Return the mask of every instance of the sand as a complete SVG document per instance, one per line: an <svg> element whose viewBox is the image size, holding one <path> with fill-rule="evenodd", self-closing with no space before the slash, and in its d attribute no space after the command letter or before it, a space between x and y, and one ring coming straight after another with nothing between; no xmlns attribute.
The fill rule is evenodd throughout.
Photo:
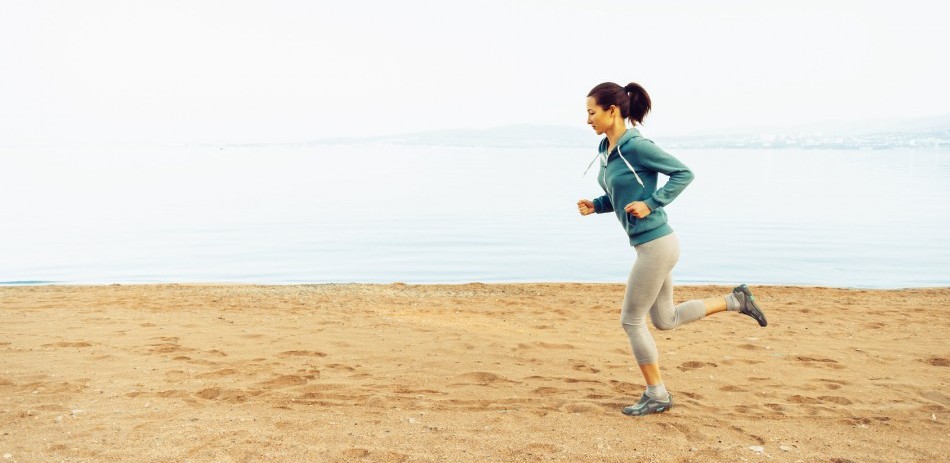
<svg viewBox="0 0 950 463"><path fill-rule="evenodd" d="M619 410L637 400L644 386L618 319L622 284L421 285L262 285L37 286L0 288L0 462L169 462L173 461L428 462L454 461L689 462L730 461L937 462L950 455L950 342L950 288L883 291L790 287L754 287L771 323L766 329L737 313L722 313L672 331L655 331L665 381L677 403L669 413L629 418ZM726 294L724 286L676 287L677 301Z"/></svg>

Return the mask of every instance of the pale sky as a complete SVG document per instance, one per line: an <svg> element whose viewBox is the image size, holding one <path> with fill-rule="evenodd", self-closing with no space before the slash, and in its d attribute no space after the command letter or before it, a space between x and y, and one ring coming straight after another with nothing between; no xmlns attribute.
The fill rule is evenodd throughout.
<svg viewBox="0 0 950 463"><path fill-rule="evenodd" d="M483 128L519 123L586 126L585 94L600 81L639 82L651 93L655 106L645 128L653 134L685 134L713 128L758 125L796 125L828 120L926 116L950 113L950 66L946 48L950 41L948 2L802 1L464 1L94 1L0 1L0 144L95 142L188 142L211 143L291 142L338 136L369 136L452 128Z"/></svg>

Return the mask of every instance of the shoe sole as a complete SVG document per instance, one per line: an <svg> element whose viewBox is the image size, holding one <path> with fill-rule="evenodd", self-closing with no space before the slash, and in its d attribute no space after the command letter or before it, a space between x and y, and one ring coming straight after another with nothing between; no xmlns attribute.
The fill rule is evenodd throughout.
<svg viewBox="0 0 950 463"><path fill-rule="evenodd" d="M633 411L627 412L629 407L623 408L622 413L628 416L643 416L651 414L656 414L665 412L673 407L672 393L668 402L664 404L657 406L649 405L644 409L645 413L637 413Z"/></svg>
<svg viewBox="0 0 950 463"><path fill-rule="evenodd" d="M767 320L751 293L746 284L742 284L733 290L743 293L746 297L747 305L751 305L751 311L747 311L745 306L739 312L748 315L755 319L761 327L767 326Z"/></svg>
<svg viewBox="0 0 950 463"><path fill-rule="evenodd" d="M629 413L623 409L622 413L628 416L645 416L650 414L654 414L663 413L667 411L672 408L672 405L668 406L664 406L653 409L645 413L632 413L634 412Z"/></svg>

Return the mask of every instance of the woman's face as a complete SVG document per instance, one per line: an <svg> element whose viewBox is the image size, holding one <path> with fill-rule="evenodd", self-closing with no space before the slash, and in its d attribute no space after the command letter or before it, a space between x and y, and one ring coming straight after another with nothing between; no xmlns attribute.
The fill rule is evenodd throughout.
<svg viewBox="0 0 950 463"><path fill-rule="evenodd" d="M618 109L612 105L607 111L600 106L599 106L593 97L587 97L587 111L588 115L587 122L595 131L598 136L604 134L607 129L613 125L614 121L614 117L611 113L611 109L615 115Z"/></svg>

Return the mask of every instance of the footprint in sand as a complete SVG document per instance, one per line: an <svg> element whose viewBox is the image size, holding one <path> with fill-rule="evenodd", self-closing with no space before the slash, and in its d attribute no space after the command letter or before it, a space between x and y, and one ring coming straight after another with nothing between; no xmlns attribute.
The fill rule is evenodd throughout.
<svg viewBox="0 0 950 463"><path fill-rule="evenodd" d="M456 379L461 383L452 385L462 385L473 384L485 386L500 382L515 383L515 382L494 373L486 372L471 372L456 376Z"/></svg>
<svg viewBox="0 0 950 463"><path fill-rule="evenodd" d="M733 407L736 412L740 414L750 414L755 413L757 412L756 407L748 405L737 405Z"/></svg>
<svg viewBox="0 0 950 463"><path fill-rule="evenodd" d="M593 403L587 402L576 402L563 405L560 410L570 413L599 413L604 411L599 405Z"/></svg>
<svg viewBox="0 0 950 463"><path fill-rule="evenodd" d="M764 362L760 360L744 359L728 359L721 362L726 365L733 365L737 363L740 363L748 365L752 365L762 363Z"/></svg>
<svg viewBox="0 0 950 463"><path fill-rule="evenodd" d="M689 361L682 363L680 366L676 367L682 371L687 371L700 368L707 367L719 367L716 363L696 361Z"/></svg>
<svg viewBox="0 0 950 463"><path fill-rule="evenodd" d="M746 350L760 350L764 349L764 347L748 343L743 343L745 344L738 345L738 348Z"/></svg>
<svg viewBox="0 0 950 463"><path fill-rule="evenodd" d="M764 406L776 412L781 414L782 413L786 410L785 407L780 404L774 403L765 403Z"/></svg>
<svg viewBox="0 0 950 463"><path fill-rule="evenodd" d="M43 344L43 347L91 347L92 345L91 343L83 341L78 342L59 342L55 343Z"/></svg>
<svg viewBox="0 0 950 463"><path fill-rule="evenodd" d="M941 357L931 357L931 358L920 360L925 363L934 366L945 367L950 366L950 359L945 358Z"/></svg>
<svg viewBox="0 0 950 463"><path fill-rule="evenodd" d="M401 463L406 461L409 459L408 455L396 452L386 451L375 451L371 452L365 449L358 448L342 451L346 461L350 461L354 459L362 459L366 458L370 461L374 461L390 463Z"/></svg>
<svg viewBox="0 0 950 463"><path fill-rule="evenodd" d="M280 357L302 356L315 357L325 357L328 355L322 352L317 351L301 350L294 350L290 351L286 351L276 354Z"/></svg>
<svg viewBox="0 0 950 463"><path fill-rule="evenodd" d="M622 381L613 380L609 380L610 387L616 392L620 394L626 394L632 391L636 391L637 389L642 387L633 383Z"/></svg>
<svg viewBox="0 0 950 463"><path fill-rule="evenodd" d="M695 428L684 424L670 424L670 428L671 427L679 432L686 438L688 442L703 442L706 440L706 436Z"/></svg>
<svg viewBox="0 0 950 463"><path fill-rule="evenodd" d="M580 383L599 384L603 384L603 382L602 381L586 379L572 378L563 378L562 380L567 383L573 384Z"/></svg>
<svg viewBox="0 0 950 463"><path fill-rule="evenodd" d="M559 388L553 387L544 386L533 389L532 393L538 395L549 396L558 394L567 390Z"/></svg>
<svg viewBox="0 0 950 463"><path fill-rule="evenodd" d="M198 391L195 395L201 398L206 399L214 399L221 395L221 388L208 388Z"/></svg>
<svg viewBox="0 0 950 463"><path fill-rule="evenodd" d="M543 342L534 342L529 344L523 343L519 343L514 347L510 349L513 351L527 351L534 350L539 348L544 349L549 349L560 350L558 349L568 350L575 349L575 346L570 344L549 343Z"/></svg>
<svg viewBox="0 0 950 463"><path fill-rule="evenodd" d="M292 430L305 430L309 428L303 424L299 422L293 421L278 421L273 424L279 430L285 431Z"/></svg>
<svg viewBox="0 0 950 463"><path fill-rule="evenodd" d="M326 365L326 368L334 370L340 370L350 372L352 372L356 370L354 367L342 364L335 363L333 364Z"/></svg>
<svg viewBox="0 0 950 463"><path fill-rule="evenodd" d="M745 434L750 438L757 442L761 445L765 444L765 440L760 436L746 432L743 428L739 426L734 425L729 427L738 432Z"/></svg>
<svg viewBox="0 0 950 463"><path fill-rule="evenodd" d="M598 373L602 370L595 368L586 362L582 360L572 360L572 368L577 371L581 371L591 373Z"/></svg>
<svg viewBox="0 0 950 463"><path fill-rule="evenodd" d="M157 344L149 344L153 347L148 351L153 354L162 353L185 352L194 351L194 349L189 348L185 348L175 343L161 343Z"/></svg>
<svg viewBox="0 0 950 463"><path fill-rule="evenodd" d="M342 455L347 458L363 458L368 456L370 452L368 450L360 448L353 448L342 451Z"/></svg>
<svg viewBox="0 0 950 463"><path fill-rule="evenodd" d="M173 383L178 383L187 380L192 376L190 374L182 370L169 370L165 372L166 382Z"/></svg>
<svg viewBox="0 0 950 463"><path fill-rule="evenodd" d="M816 380L821 384L827 389L835 390L840 389L844 385L850 384L849 382L841 380L820 378Z"/></svg>
<svg viewBox="0 0 950 463"><path fill-rule="evenodd" d="M534 345L541 348L548 349L567 349L565 350L575 349L575 346L571 344L559 343L535 342Z"/></svg>
<svg viewBox="0 0 950 463"><path fill-rule="evenodd" d="M787 398L788 401L792 403L813 405L818 404L825 404L832 403L842 405L850 405L854 403L845 397L835 396L821 396L816 398L798 395L794 395Z"/></svg>
<svg viewBox="0 0 950 463"><path fill-rule="evenodd" d="M866 425L865 426L873 423L873 421L866 417L853 417L847 418L837 421L841 423L854 426Z"/></svg>
<svg viewBox="0 0 950 463"><path fill-rule="evenodd" d="M195 377L201 379L216 378L233 375L237 373L237 370L233 369L222 369L211 372L209 372L196 375Z"/></svg>
<svg viewBox="0 0 950 463"><path fill-rule="evenodd" d="M845 397L837 396L821 396L817 398L824 402L829 402L841 405L850 405L854 403Z"/></svg>
<svg viewBox="0 0 950 463"><path fill-rule="evenodd" d="M688 392L686 391L679 391L677 394L684 397L691 399L697 400L701 400L704 398L701 394Z"/></svg>
<svg viewBox="0 0 950 463"><path fill-rule="evenodd" d="M212 387L198 391L195 395L200 398L208 400L214 400L232 403L243 403L248 401L252 397L259 396L265 392L261 390L254 390L248 391L237 389L225 389L217 387Z"/></svg>
<svg viewBox="0 0 950 463"><path fill-rule="evenodd" d="M842 369L847 368L843 365L841 365L835 360L827 358L819 358L807 356L796 356L792 359L801 362L806 366L820 368L822 367L834 369Z"/></svg>
<svg viewBox="0 0 950 463"><path fill-rule="evenodd" d="M258 384L266 389L296 386L304 385L308 382L307 378L296 375L282 375L267 381Z"/></svg>

